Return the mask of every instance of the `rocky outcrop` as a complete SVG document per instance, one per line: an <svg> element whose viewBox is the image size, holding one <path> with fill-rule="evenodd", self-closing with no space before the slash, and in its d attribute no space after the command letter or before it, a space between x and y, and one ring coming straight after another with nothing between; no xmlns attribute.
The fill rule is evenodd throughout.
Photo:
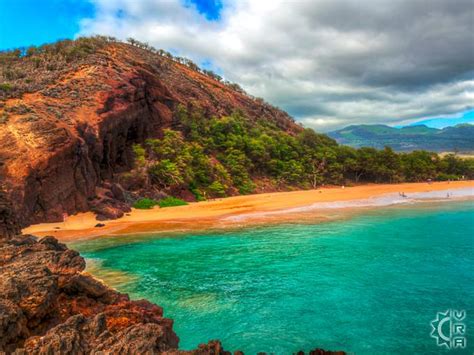
<svg viewBox="0 0 474 355"><path fill-rule="evenodd" d="M164 317L162 308L147 301L131 301L127 295L116 292L83 271L85 267L85 260L76 252L69 249L52 237L46 237L39 240L32 236L17 236L0 240L0 352L20 354L199 354L231 354L224 350L219 341L211 341L207 344L199 345L195 351L178 351L179 340L173 329L173 321ZM311 354L319 355L330 354L344 354L314 350Z"/></svg>
<svg viewBox="0 0 474 355"><path fill-rule="evenodd" d="M68 249L51 236L38 240L30 235L25 237L14 237L4 242L0 248L0 335L0 350L10 352L24 349L28 354L41 353L88 353L104 350L113 350L117 352L142 353L177 349L178 339L172 328L172 321L163 317L163 313L161 308L146 301L130 301L127 296L112 290L89 275L82 273L85 267L84 259L76 252Z"/></svg>
<svg viewBox="0 0 474 355"><path fill-rule="evenodd" d="M11 203L7 198L5 193L0 189L0 240L2 237L10 237L20 233L20 224L16 217L13 207Z"/></svg>
<svg viewBox="0 0 474 355"><path fill-rule="evenodd" d="M105 184L96 188L96 195L89 203L90 208L97 216L97 220L117 219L123 216L127 212L131 211L130 205L126 201L125 192L120 184Z"/></svg>
<svg viewBox="0 0 474 355"><path fill-rule="evenodd" d="M227 115L238 109L251 119L266 118L287 131L296 131L300 129L287 114L188 67L162 56L122 43L110 43L85 59L79 64L64 67L55 78L50 76L43 86L41 79L42 72L35 73L37 83L32 92L24 93L18 98L10 98L0 102L0 180L23 226L31 223L61 221L64 215L89 210L93 207L102 209L106 215L120 215L120 208L110 208L110 204L99 206L93 202L98 194L96 188L113 179L114 174L129 170L133 163L131 146L135 143L142 142L148 137L159 137L163 128L180 126L179 118L174 114L178 105L197 108L209 117ZM17 65L21 69L21 61L28 58L19 58Z"/></svg>

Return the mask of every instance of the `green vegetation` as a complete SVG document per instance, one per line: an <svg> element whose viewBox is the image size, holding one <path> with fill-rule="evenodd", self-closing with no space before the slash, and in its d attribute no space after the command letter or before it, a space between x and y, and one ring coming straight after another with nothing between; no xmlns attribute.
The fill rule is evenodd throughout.
<svg viewBox="0 0 474 355"><path fill-rule="evenodd" d="M181 199L173 197L167 197L158 201L158 205L162 208L170 207L187 205L188 203L185 201Z"/></svg>
<svg viewBox="0 0 474 355"><path fill-rule="evenodd" d="M181 199L173 197L165 197L165 198L158 200L147 198L142 198L136 201L133 205L134 208L139 209L150 209L156 206L158 206L161 208L186 205L189 204L185 201Z"/></svg>
<svg viewBox="0 0 474 355"><path fill-rule="evenodd" d="M441 157L434 153L423 151L397 154L389 147L379 150L366 147L358 149L339 145L333 140L310 129L302 129L300 133L295 135L283 131L267 120L251 121L238 112L228 116L208 119L198 110L188 111L180 106L176 113L180 127L164 130L161 138L147 140L143 146L135 146L136 167L134 173L154 187L169 192L190 190L198 200L235 194L251 194L262 180L268 188L285 189L290 187L315 188L324 184L345 184L367 182L388 183L451 179L474 178L474 159L460 159L452 154Z"/></svg>
<svg viewBox="0 0 474 355"><path fill-rule="evenodd" d="M7 92L12 90L13 88L13 86L11 84L7 83L0 83L0 91L2 91Z"/></svg>
<svg viewBox="0 0 474 355"><path fill-rule="evenodd" d="M153 199L146 198L142 198L142 199L136 201L133 205L134 208L139 209L150 209L160 204L159 203L159 202Z"/></svg>

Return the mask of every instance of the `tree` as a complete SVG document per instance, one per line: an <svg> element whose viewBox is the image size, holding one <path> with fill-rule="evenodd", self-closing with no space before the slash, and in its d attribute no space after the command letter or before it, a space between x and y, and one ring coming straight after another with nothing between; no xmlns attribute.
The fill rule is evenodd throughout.
<svg viewBox="0 0 474 355"><path fill-rule="evenodd" d="M137 45L138 41L133 38L130 37L126 39L127 42L132 45L135 46Z"/></svg>
<svg viewBox="0 0 474 355"><path fill-rule="evenodd" d="M436 177L436 170L437 154L424 151L412 151L414 152L402 154L401 157L403 173L407 181L423 181L428 179L432 179Z"/></svg>
<svg viewBox="0 0 474 355"><path fill-rule="evenodd" d="M226 195L226 188L222 183L218 181L214 181L208 188L212 196L222 197Z"/></svg>
<svg viewBox="0 0 474 355"><path fill-rule="evenodd" d="M326 166L326 161L325 157L321 154L316 152L313 152L306 162L305 166L309 166L307 174L310 182L311 187L314 189L316 188L324 182L324 173Z"/></svg>
<svg viewBox="0 0 474 355"><path fill-rule="evenodd" d="M133 147L135 158L135 171L146 176L151 184L161 189L186 188L194 194L199 201L207 196L221 196L238 191L242 194L251 193L255 188L254 181L262 181L281 187L315 188L323 184L339 184L349 182L382 182L419 181L429 179L457 179L474 177L474 160L463 160L454 155L448 155L441 159L435 153L420 151L398 154L388 147L378 150L368 147L357 149L338 145L332 140L309 129L305 129L295 135L278 128L275 123L264 119L251 121L240 112L235 112L228 116L207 118L198 106L190 110L181 105L175 110L175 120L181 123L174 127L180 130L164 129L161 139L148 139L144 147L139 145Z"/></svg>
<svg viewBox="0 0 474 355"><path fill-rule="evenodd" d="M181 185L184 181L184 180L177 165L173 162L168 159L164 159L151 165L148 170L152 183L162 188L167 189L172 186Z"/></svg>
<svg viewBox="0 0 474 355"><path fill-rule="evenodd" d="M336 141L328 137L328 136L316 133L315 131L309 128L305 128L298 136L298 139L301 144L313 150L317 149L324 146L337 146Z"/></svg>
<svg viewBox="0 0 474 355"><path fill-rule="evenodd" d="M248 169L251 165L250 161L243 152L233 148L229 148L222 157L223 164L229 172L229 173L234 185L238 188L241 193L250 193L253 189L253 184L248 173Z"/></svg>
<svg viewBox="0 0 474 355"><path fill-rule="evenodd" d="M378 152L375 171L376 175L375 179L379 182L397 182L401 180L401 174L400 167L401 169L400 157L389 147L385 147L384 149Z"/></svg>

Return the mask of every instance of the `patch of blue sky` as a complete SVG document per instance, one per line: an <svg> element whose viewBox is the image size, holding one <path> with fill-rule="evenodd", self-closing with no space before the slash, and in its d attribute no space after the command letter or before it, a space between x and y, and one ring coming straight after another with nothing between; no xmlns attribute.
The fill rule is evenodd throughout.
<svg viewBox="0 0 474 355"><path fill-rule="evenodd" d="M223 7L222 1L218 0L184 0L186 5L194 5L201 14L211 21L215 21L220 19L221 11Z"/></svg>
<svg viewBox="0 0 474 355"><path fill-rule="evenodd" d="M33 45L40 45L46 43L53 42L59 39L74 38L80 29L80 23L81 19L94 16L95 9L92 3L87 0L0 0L0 50L15 48Z"/></svg>
<svg viewBox="0 0 474 355"><path fill-rule="evenodd" d="M474 124L474 110L468 110L459 114L444 116L432 117L424 119L420 119L408 124L398 126L396 127L412 126L421 125L425 125L429 127L441 129L450 126L454 126L460 124L468 124L466 123Z"/></svg>
<svg viewBox="0 0 474 355"><path fill-rule="evenodd" d="M223 70L219 67L216 66L214 62L210 59L201 60L199 64L202 69L211 70L217 74L222 75L220 76L224 75Z"/></svg>

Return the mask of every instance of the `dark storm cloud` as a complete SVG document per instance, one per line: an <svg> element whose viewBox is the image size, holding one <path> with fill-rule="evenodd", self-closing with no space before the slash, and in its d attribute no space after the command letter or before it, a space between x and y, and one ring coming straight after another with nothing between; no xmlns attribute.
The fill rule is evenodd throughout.
<svg viewBox="0 0 474 355"><path fill-rule="evenodd" d="M250 92L286 109L297 118L317 129L326 130L353 123L395 123L406 119L459 112L469 108L474 98L474 13L474 2L462 0L363 1L339 0L253 1L224 1L220 21L209 21L195 9L184 6L177 0L159 2L150 0L95 0L98 11L96 18L83 22L83 33L109 33L123 38L133 36L162 48L174 48L198 61L211 60L227 78L240 83ZM119 8L126 15L118 17L114 15Z"/></svg>

